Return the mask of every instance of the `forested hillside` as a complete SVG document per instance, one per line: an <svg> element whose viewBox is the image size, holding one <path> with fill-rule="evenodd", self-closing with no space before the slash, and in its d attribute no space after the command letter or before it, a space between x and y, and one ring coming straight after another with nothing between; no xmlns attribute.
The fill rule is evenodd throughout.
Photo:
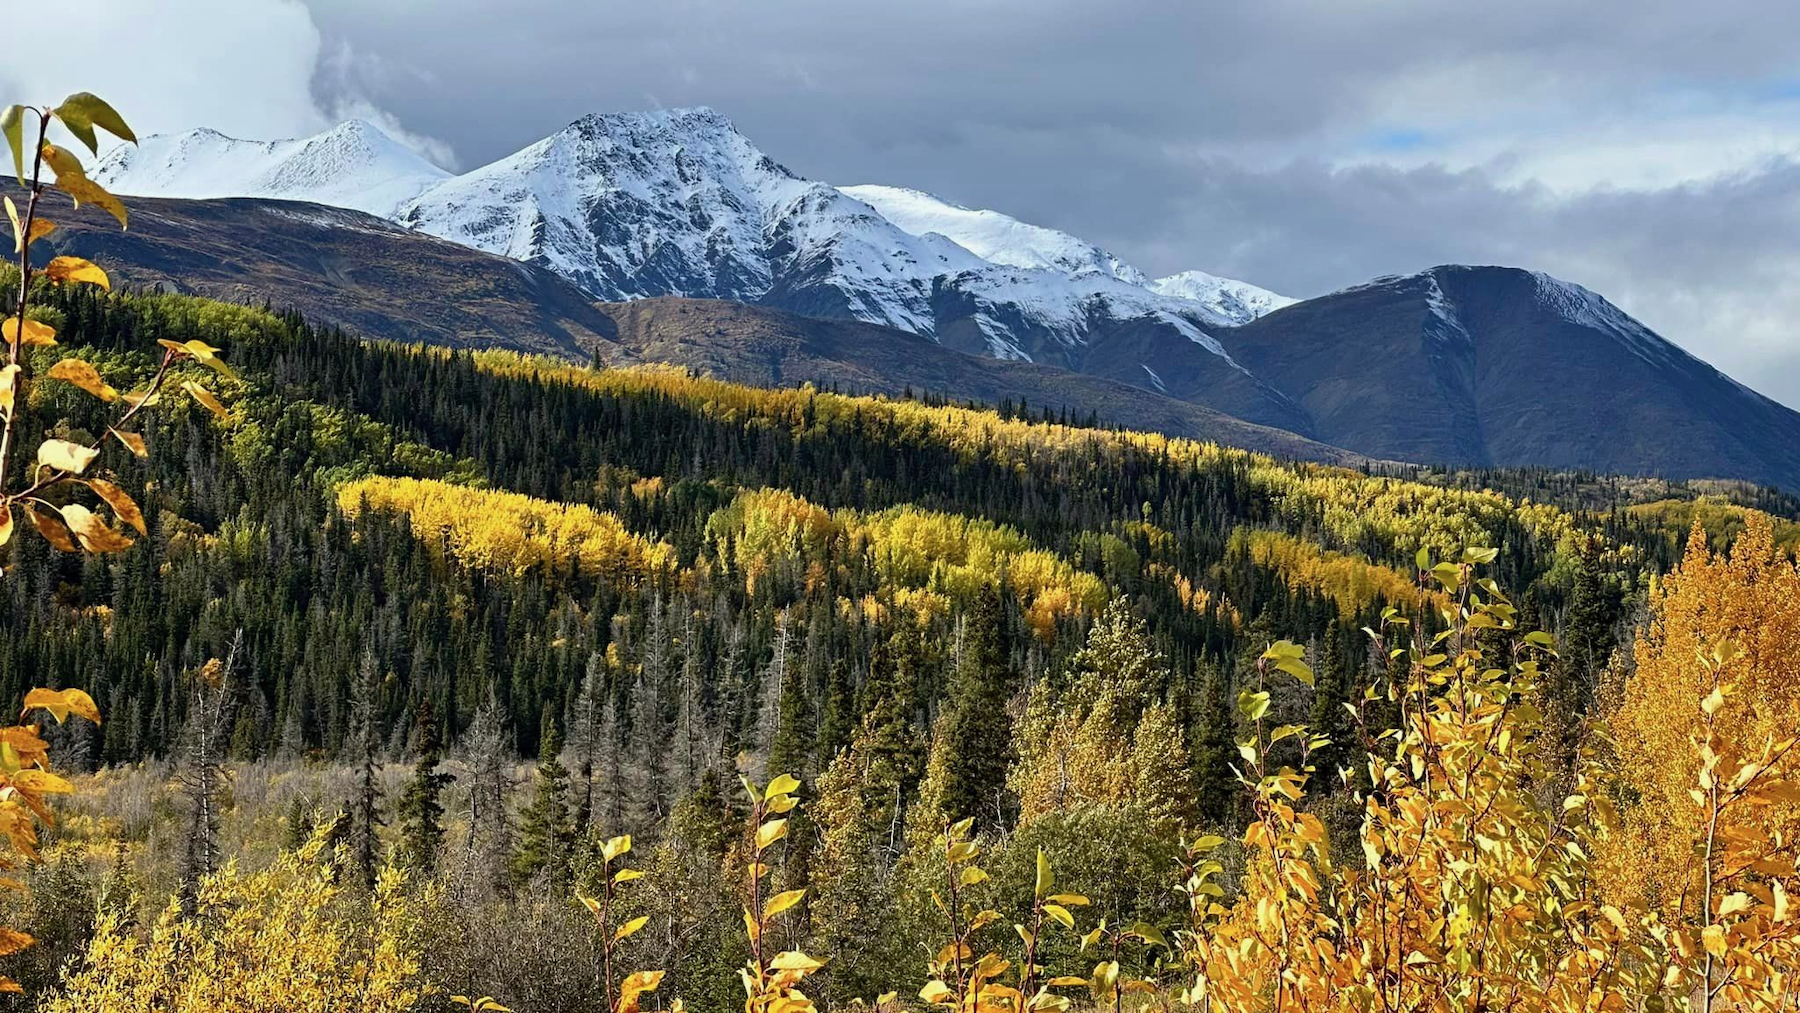
<svg viewBox="0 0 1800 1013"><path fill-rule="evenodd" d="M1501 547L1495 572L1558 626L1580 580L1601 589L1607 635L1644 579L1679 553L1687 515L1628 507L1631 489L1612 485L1610 509L1576 509L1577 479L1494 472L1482 483L1538 496L1540 503L1452 483L1284 463L1217 446L928 403L733 386L662 369L597 371L502 353L451 353L362 342L259 311L173 296L111 297L74 290L54 302L65 330L94 336L85 353L123 387L144 338L203 339L225 347L240 376L227 420L187 409L123 483L139 497L153 531L149 551L82 561L16 543L5 608L16 635L0 646L0 690L16 693L44 673L91 690L111 715L93 762L168 755L185 720L184 670L232 653L243 703L231 734L239 756L339 751L358 668L379 670L383 740L403 747L408 717L427 701L455 739L492 690L522 755L535 755L546 721L564 726L595 658L625 666L600 680L623 715L644 707L673 721L682 698L702 700L715 758L765 747L782 702L767 675L792 663L804 676L791 700L821 769L841 742L812 734L868 684L896 625L923 624L935 656L918 669L911 705L921 732L941 705L972 604L992 593L991 622L1012 670L1029 681L1063 668L1108 599L1127 595L1168 664L1184 710L1216 672L1226 683L1257 639L1345 640L1390 604L1416 611L1412 555L1481 542ZM661 748L661 731L640 738L623 720L624 748ZM78 431L86 405L73 393L55 406ZM1344 679L1366 679L1357 644Z"/></svg>
<svg viewBox="0 0 1800 1013"><path fill-rule="evenodd" d="M779 804L803 797L764 889L809 891L767 928L785 948L830 956L806 994L833 1007L906 985L949 933L927 898L960 834L981 842L994 905L1046 937L1030 964L1086 976L1093 959L1045 923L1043 875L1081 893L1126 979L1181 980L1175 949L1152 944L1186 919L1182 867L1225 898L1256 889L1256 847L1240 831L1274 819L1255 768L1271 755L1314 772L1303 817L1348 855L1359 839L1360 737L1409 734L1408 670L1443 655L1389 653L1370 634L1530 646L1514 632L1476 632L1459 564L1466 547L1509 598L1503 630L1550 630L1559 649L1537 676L1536 784L1583 784L1587 718L1620 696L1639 618L1697 530L1721 545L1768 509L1793 517L1795 504L1775 492L1538 472L1367 474L1020 410L721 383L665 367L605 370L516 355L366 343L297 318L200 299L43 287L39 313L116 389L130 389L156 369L145 345L200 340L225 350L224 415L181 402L112 478L141 505L148 535L122 554L72 555L19 535L7 547L0 692L15 700L36 684L87 690L106 720L51 728L59 763L92 772L49 845L19 921L39 939L10 968L34 996L173 987L147 970L234 905L269 903L295 934L329 934L342 918L390 947L382 1009L444 1008L449 991L489 992L521 1011L616 1007L614 956L667 971L637 1002L724 1010L744 1000L733 969L770 959L745 940L734 881L747 861L741 821L780 811L741 808L735 783L795 775ZM33 387L45 431L78 439L104 432L100 401L66 384ZM648 882L619 890L625 937L595 936L575 894L609 896L624 834ZM1229 840L1217 860L1185 857L1189 844ZM351 914L360 896L375 898L375 923Z"/></svg>

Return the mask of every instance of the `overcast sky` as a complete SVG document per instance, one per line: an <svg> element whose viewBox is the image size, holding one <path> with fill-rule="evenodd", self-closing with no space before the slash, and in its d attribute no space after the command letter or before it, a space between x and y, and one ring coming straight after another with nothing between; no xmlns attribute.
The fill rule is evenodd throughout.
<svg viewBox="0 0 1800 1013"><path fill-rule="evenodd" d="M1157 0L832 0L87 0L31 27L65 36L0 66L0 87L31 100L85 87L110 97L143 133L207 125L245 138L307 134L353 114L370 118L447 168L469 168L518 149L586 112L706 104L725 112L768 153L800 174L841 184L875 182L913 186L1082 235L1156 275L1195 267L1302 296L1450 261L1535 267L1594 288L1658 331L1755 388L1800 408L1800 5L1754 0L1508 0L1507 4L1414 0Z"/></svg>

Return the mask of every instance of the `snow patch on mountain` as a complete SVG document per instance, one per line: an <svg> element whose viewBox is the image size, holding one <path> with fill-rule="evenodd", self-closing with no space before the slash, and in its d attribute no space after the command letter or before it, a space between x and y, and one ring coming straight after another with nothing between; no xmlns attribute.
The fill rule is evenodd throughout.
<svg viewBox="0 0 1800 1013"><path fill-rule="evenodd" d="M1147 282L1145 274L1108 252L1061 231L1032 225L996 211L963 207L921 190L883 185L859 185L838 188L844 193L875 208L884 218L913 235L937 234L946 237L988 262L1014 267L1052 270L1074 275L1100 273L1139 287Z"/></svg>
<svg viewBox="0 0 1800 1013"><path fill-rule="evenodd" d="M1542 272L1531 272L1536 285L1536 295L1539 302L1573 323L1610 334L1621 340L1634 354L1653 365L1668 365L1676 360L1694 358L1679 347L1655 334L1596 293L1580 285L1555 278Z"/></svg>
<svg viewBox="0 0 1800 1013"><path fill-rule="evenodd" d="M313 137L263 142L232 138L208 129L145 137L139 145L119 145L98 162L91 175L104 189L125 195L184 198L247 197L298 200L354 209L382 217L391 216L399 206L450 175L364 121L351 120Z"/></svg>
<svg viewBox="0 0 1800 1013"><path fill-rule="evenodd" d="M1299 301L1245 282L1216 276L1196 270L1183 272L1149 282L1146 287L1155 293L1200 303L1211 313L1236 325L1246 323L1266 314L1293 304Z"/></svg>

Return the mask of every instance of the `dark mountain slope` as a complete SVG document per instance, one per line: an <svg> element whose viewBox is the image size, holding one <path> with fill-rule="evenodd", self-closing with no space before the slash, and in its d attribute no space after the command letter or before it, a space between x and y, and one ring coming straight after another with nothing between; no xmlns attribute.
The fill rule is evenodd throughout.
<svg viewBox="0 0 1800 1013"><path fill-rule="evenodd" d="M1538 466L1684 478L1731 477L1800 488L1800 414L1751 391L1668 342L1587 289L1524 270L1497 267L1440 267L1414 276L1390 278L1304 302L1218 335L1237 362L1284 390L1306 413L1295 428L1314 438L1376 457L1495 466Z"/></svg>
<svg viewBox="0 0 1800 1013"><path fill-rule="evenodd" d="M461 347L504 346L532 352L585 357L594 346L606 343L610 322L579 289L552 272L416 233L360 212L305 203L254 199L188 200L132 198L129 231L121 232L111 218L86 207L75 213L62 204L47 211L60 228L33 248L40 255L72 254L94 259L130 286L161 288L238 302L268 302L369 337Z"/></svg>

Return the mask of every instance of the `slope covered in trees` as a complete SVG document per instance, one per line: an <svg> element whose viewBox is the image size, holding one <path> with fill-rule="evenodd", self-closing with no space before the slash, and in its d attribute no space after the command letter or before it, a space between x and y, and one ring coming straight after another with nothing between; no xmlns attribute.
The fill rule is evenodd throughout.
<svg viewBox="0 0 1800 1013"><path fill-rule="evenodd" d="M808 891L769 926L782 951L829 953L806 993L834 1005L878 994L945 930L926 898L950 867L970 865L957 834L986 849L976 886L1043 944L1031 961L1088 974L1075 934L1059 935L1037 854L1089 902L1125 977L1225 976L1222 951L1154 943L1190 915L1218 941L1255 937L1247 915L1219 916L1175 892L1185 839L1235 838L1213 872L1229 895L1280 879L1242 828L1260 824L1354 852L1363 838L1359 735L1397 742L1476 728L1401 694L1437 637L1519 662L1526 629L1547 628L1564 649L1518 676L1542 704L1532 771L1495 771L1511 820L1528 788L1583 779L1583 720L1616 699L1637 613L1693 538L1689 522L1789 505L1775 494L1526 472L1378 474L1274 459L1215 445L934 401L731 385L664 368L591 370L552 360L363 343L290 316L182 297L46 290L43 311L109 384L128 390L155 365L135 349L154 339L220 345L235 371L222 417L184 403L113 479L142 505L148 533L132 553L76 557L15 537L0 602L0 693L43 683L88 691L108 720L56 732L66 763L103 773L65 840L75 854L122 846L116 873L70 858L76 880L206 905L244 890L296 925L321 915L287 897L304 875L279 863L263 878L207 880L213 857L167 865L154 856L176 826L209 856L308 845L315 826L356 871L345 890L383 889L382 855L441 890L411 920L382 987L407 996L407 972L525 1009L573 1009L618 999L613 946L588 939L574 892L596 895L625 855L607 841L632 834L648 887L622 894L618 926L647 918L622 952L666 971L655 993L713 1010L744 1001L732 970L752 962L764 989L792 990L805 963L746 948L736 884L747 858L734 782L792 773L806 806L790 819L761 897ZM47 428L79 438L104 431L96 400L41 387ZM31 923L68 922L62 955L130 934L122 915L94 920L46 906ZM167 809L206 817L131 814L133 764L155 777L185 771ZM1459 552L1491 545L1481 570L1513 595L1502 612L1485 584L1475 609ZM1421 638L1417 658L1376 648L1362 629ZM1231 990L1293 957L1255 949ZM1347 878L1333 887L1346 906L1394 886ZM16 976L41 988L55 975L50 946ZM1451 666L1478 696L1488 670L1470 653ZM177 946L187 930L173 914L143 945ZM1320 990L1352 987L1335 964L1307 971ZM971 968L938 967L950 990L970 988ZM1305 764L1322 773L1303 786L1280 771ZM1302 656L1310 682L1276 678ZM94 959L74 995L108 966ZM1310 877L1338 875L1315 854Z"/></svg>

